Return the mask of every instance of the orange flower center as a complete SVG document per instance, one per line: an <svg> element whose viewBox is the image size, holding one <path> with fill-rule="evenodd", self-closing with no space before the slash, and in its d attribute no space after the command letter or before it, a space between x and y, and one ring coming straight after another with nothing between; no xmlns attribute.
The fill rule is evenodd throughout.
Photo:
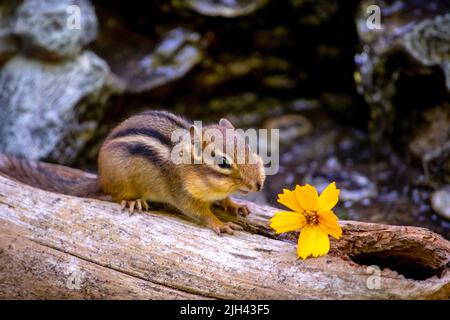
<svg viewBox="0 0 450 320"><path fill-rule="evenodd" d="M318 223L318 216L316 212L314 211L309 211L305 210L303 213L304 217L305 216L307 224L314 225Z"/></svg>

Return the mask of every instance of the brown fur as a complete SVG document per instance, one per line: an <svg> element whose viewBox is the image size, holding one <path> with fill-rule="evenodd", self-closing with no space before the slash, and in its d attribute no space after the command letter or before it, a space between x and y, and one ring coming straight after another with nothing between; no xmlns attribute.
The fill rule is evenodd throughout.
<svg viewBox="0 0 450 320"><path fill-rule="evenodd" d="M58 193L82 197L103 199L108 198L105 194L101 192L96 175L89 174L83 171L53 164L26 160L11 156L0 154L0 172L9 177L26 184L45 190Z"/></svg>

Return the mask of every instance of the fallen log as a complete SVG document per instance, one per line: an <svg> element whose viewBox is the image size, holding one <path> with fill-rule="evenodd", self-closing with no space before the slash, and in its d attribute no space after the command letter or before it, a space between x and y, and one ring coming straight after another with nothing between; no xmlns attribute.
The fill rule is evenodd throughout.
<svg viewBox="0 0 450 320"><path fill-rule="evenodd" d="M450 295L450 243L437 234L423 228L394 226L348 221L341 221L344 236L338 241L332 240L330 253L322 257L300 261L296 257L296 234L275 235L268 225L268 219L274 214L275 208L247 203L253 213L245 218L232 217L222 212L217 213L223 219L232 220L244 227L245 231L229 235L218 236L211 231L178 215L164 212L149 212L131 216L121 211L118 204L105 201L67 196L37 189L0 175L0 298L53 299L67 298L80 299L339 299L448 299Z"/></svg>

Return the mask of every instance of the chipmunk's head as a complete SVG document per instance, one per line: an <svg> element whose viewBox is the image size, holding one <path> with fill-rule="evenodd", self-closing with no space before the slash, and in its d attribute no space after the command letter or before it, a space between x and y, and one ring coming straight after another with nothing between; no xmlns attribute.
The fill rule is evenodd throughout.
<svg viewBox="0 0 450 320"><path fill-rule="evenodd" d="M196 197L204 200L213 201L223 199L237 191L245 194L251 192L256 192L262 189L265 178L264 168L262 160L259 155L252 151L244 137L237 132L231 122L225 119L221 119L218 125L212 125L205 127L201 130L192 125L191 130L191 137L197 137L201 142L201 165L193 168L201 179L192 179L192 181L188 182L195 191Z"/></svg>

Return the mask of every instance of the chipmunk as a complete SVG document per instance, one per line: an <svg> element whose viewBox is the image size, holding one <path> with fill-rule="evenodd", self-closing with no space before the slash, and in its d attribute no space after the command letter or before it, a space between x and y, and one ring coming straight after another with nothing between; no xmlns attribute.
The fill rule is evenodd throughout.
<svg viewBox="0 0 450 320"><path fill-rule="evenodd" d="M211 210L212 204L219 204L223 209L245 216L249 213L248 207L233 202L229 195L239 191L243 193L260 191L265 179L264 168L261 158L249 148L242 137L234 133L235 127L226 119L221 119L218 124L209 125L201 129L184 119L166 111L146 111L125 120L112 130L101 146L98 157L98 178L89 175L76 179L64 173L60 166L40 163L33 163L7 157L0 158L0 171L18 180L46 190L83 197L101 198L103 194L110 195L113 201L120 203L123 209L128 208L131 215L135 210L149 210L149 203L163 203L213 230L218 234L224 233L233 234L233 230L242 230L241 226L233 223L220 221ZM210 150L214 161L197 163L176 163L172 160L173 150L177 142L172 139L175 130L183 130L189 133L189 143L179 143L182 152L187 152L190 159L198 158L197 151ZM200 150L196 149L193 140L209 130L221 132L226 139L219 143L200 141ZM237 147L243 147L245 162L238 161ZM227 150L225 143L231 138L234 142L232 150Z"/></svg>

